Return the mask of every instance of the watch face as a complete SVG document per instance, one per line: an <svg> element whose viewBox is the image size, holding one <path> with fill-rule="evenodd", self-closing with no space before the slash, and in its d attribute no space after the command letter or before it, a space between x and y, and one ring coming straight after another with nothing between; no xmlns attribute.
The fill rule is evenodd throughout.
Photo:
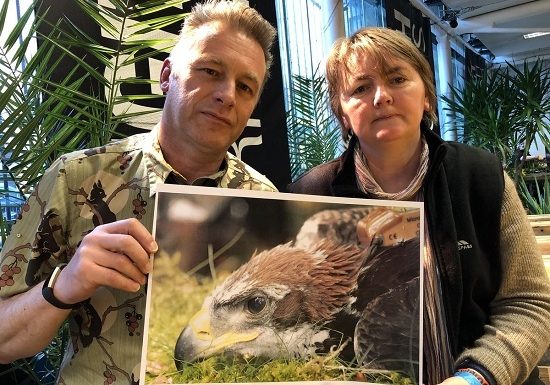
<svg viewBox="0 0 550 385"><path fill-rule="evenodd" d="M48 281L47 286L53 290L53 288L61 271L62 267L58 266L56 266L54 270L47 281Z"/></svg>

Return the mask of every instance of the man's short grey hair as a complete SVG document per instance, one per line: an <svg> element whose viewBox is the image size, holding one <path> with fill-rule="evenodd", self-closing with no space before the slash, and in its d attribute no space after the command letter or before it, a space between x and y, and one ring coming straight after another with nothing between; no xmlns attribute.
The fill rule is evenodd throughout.
<svg viewBox="0 0 550 385"><path fill-rule="evenodd" d="M209 0L195 5L185 19L180 34L179 41L171 54L171 58L176 54L185 54L182 52L178 52L178 47L182 47L186 44L180 44L180 42L187 38L192 38L193 33L202 26L210 23L219 22L240 32L258 43L261 47L264 53L266 68L266 80L269 75L269 70L272 64L273 60L271 49L276 36L276 29L255 10L242 1L218 0Z"/></svg>

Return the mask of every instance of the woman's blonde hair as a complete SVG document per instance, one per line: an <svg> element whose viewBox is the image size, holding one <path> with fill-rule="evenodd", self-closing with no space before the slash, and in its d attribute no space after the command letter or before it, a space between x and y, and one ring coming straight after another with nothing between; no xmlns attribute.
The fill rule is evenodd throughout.
<svg viewBox="0 0 550 385"><path fill-rule="evenodd" d="M335 43L327 59L326 68L330 106L340 123L343 137L348 138L350 129L344 125L340 101L340 94L343 86L352 73L356 72L359 59L364 56L372 58L382 73L388 73L391 59L400 59L410 64L418 73L424 85L425 91L429 104L429 111L424 113L424 119L431 122L437 123L437 116L435 110L437 99L432 70L426 58L407 36L401 32L385 28L362 28L349 37L340 39Z"/></svg>

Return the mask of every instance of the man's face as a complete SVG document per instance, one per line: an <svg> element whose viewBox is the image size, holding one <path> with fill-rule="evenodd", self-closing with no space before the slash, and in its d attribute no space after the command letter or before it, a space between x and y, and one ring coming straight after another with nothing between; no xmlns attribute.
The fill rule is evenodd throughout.
<svg viewBox="0 0 550 385"><path fill-rule="evenodd" d="M166 93L166 97L161 126L164 136L173 141L184 141L186 148L203 153L221 155L241 134L258 100L266 72L264 53L261 47L256 41L233 29L226 27L219 23L210 23L199 28L189 38L194 41L186 45L185 49L176 51L179 56L165 61L161 73L161 89Z"/></svg>

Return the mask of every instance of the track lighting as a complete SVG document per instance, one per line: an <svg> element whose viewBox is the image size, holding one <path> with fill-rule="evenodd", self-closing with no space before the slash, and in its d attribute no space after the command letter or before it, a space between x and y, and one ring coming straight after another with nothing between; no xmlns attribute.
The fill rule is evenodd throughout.
<svg viewBox="0 0 550 385"><path fill-rule="evenodd" d="M458 25L458 19L457 17L460 12L460 10L452 10L448 9L444 11L444 16L443 14L442 20L448 22L450 27L455 29Z"/></svg>
<svg viewBox="0 0 550 385"><path fill-rule="evenodd" d="M456 17L457 16L453 16L453 17L449 19L449 24L451 28L456 28L458 25L458 21Z"/></svg>

